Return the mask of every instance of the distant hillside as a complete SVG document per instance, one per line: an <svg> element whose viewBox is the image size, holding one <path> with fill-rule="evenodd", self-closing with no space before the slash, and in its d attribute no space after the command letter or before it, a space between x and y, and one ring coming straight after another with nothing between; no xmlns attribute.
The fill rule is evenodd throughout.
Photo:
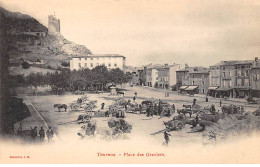
<svg viewBox="0 0 260 167"><path fill-rule="evenodd" d="M6 33L5 39L1 39L6 41L7 54L10 60L11 66L20 66L23 61L28 61L33 62L37 60L42 61L41 68L49 68L56 69L60 66L62 62L68 62L70 56L75 55L83 55L92 54L91 51L84 46L83 45L79 45L67 40L61 35L56 36L48 35L48 29L31 16L19 13L10 12L1 7L0 8L0 17L1 15L0 26L1 30Z"/></svg>

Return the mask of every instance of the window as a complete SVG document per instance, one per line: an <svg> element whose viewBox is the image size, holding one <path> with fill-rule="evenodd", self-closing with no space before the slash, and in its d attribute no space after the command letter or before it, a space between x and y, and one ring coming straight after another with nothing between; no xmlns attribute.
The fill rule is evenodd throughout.
<svg viewBox="0 0 260 167"><path fill-rule="evenodd" d="M87 67L87 63L85 63L85 67Z"/></svg>
<svg viewBox="0 0 260 167"><path fill-rule="evenodd" d="M91 67L93 67L93 63L91 63Z"/></svg>
<svg viewBox="0 0 260 167"><path fill-rule="evenodd" d="M229 71L229 78L231 75L231 71Z"/></svg>
<svg viewBox="0 0 260 167"><path fill-rule="evenodd" d="M117 64L115 62L114 67L117 67Z"/></svg>
<svg viewBox="0 0 260 167"><path fill-rule="evenodd" d="M111 64L109 62L108 66L111 67Z"/></svg>
<svg viewBox="0 0 260 167"><path fill-rule="evenodd" d="M225 67L223 67L223 70L225 70Z"/></svg>
<svg viewBox="0 0 260 167"><path fill-rule="evenodd" d="M249 76L249 71L246 71L245 76Z"/></svg>
<svg viewBox="0 0 260 167"><path fill-rule="evenodd" d="M204 94L204 89L202 89L202 93Z"/></svg>
<svg viewBox="0 0 260 167"><path fill-rule="evenodd" d="M223 77L226 77L225 72L223 72Z"/></svg>
<svg viewBox="0 0 260 167"><path fill-rule="evenodd" d="M237 86L241 86L241 79L237 79Z"/></svg>
<svg viewBox="0 0 260 167"><path fill-rule="evenodd" d="M78 64L79 68L81 68L81 63Z"/></svg>
<svg viewBox="0 0 260 167"><path fill-rule="evenodd" d="M249 79L245 79L245 86L250 86L249 83Z"/></svg>
<svg viewBox="0 0 260 167"><path fill-rule="evenodd" d="M241 81L241 86L244 86L245 84L245 80L243 78Z"/></svg>
<svg viewBox="0 0 260 167"><path fill-rule="evenodd" d="M194 85L194 81L192 81L192 85Z"/></svg>
<svg viewBox="0 0 260 167"><path fill-rule="evenodd" d="M205 84L205 82L203 80L202 83L203 87Z"/></svg>
<svg viewBox="0 0 260 167"><path fill-rule="evenodd" d="M81 61L81 58L78 59Z"/></svg>
<svg viewBox="0 0 260 167"><path fill-rule="evenodd" d="M193 77L194 79L194 74Z"/></svg>
<svg viewBox="0 0 260 167"><path fill-rule="evenodd" d="M245 71L243 69L241 72L241 76L245 76Z"/></svg>

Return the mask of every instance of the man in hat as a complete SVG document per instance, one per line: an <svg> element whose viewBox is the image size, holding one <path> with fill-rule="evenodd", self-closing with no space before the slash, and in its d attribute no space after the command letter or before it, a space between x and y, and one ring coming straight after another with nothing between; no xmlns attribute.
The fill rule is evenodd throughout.
<svg viewBox="0 0 260 167"><path fill-rule="evenodd" d="M52 130L50 126L49 128L46 132L47 138L48 138L48 142L51 142L54 134L53 130Z"/></svg>
<svg viewBox="0 0 260 167"><path fill-rule="evenodd" d="M40 138L40 142L43 142L45 137L45 132L42 126L39 132Z"/></svg>

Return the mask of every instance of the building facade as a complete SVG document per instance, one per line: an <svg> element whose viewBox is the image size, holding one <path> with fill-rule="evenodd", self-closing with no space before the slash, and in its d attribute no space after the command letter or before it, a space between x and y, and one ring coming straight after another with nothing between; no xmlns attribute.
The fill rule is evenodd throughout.
<svg viewBox="0 0 260 167"><path fill-rule="evenodd" d="M158 87L155 85L158 85L158 69L155 67L148 67L150 68L146 68L146 74L145 78L146 80L146 84L144 85L151 87Z"/></svg>
<svg viewBox="0 0 260 167"><path fill-rule="evenodd" d="M198 71L193 71L189 72L189 85L196 86L198 87L196 88L198 91L197 93L203 94L207 94L208 93L208 89L210 84L209 77L209 70L202 70ZM195 87L194 88L195 90Z"/></svg>
<svg viewBox="0 0 260 167"><path fill-rule="evenodd" d="M210 83L209 74L210 76L209 69L202 67L190 67L186 66L185 69L179 70L176 71L177 88L180 92L184 92L193 94L194 93L207 94Z"/></svg>
<svg viewBox="0 0 260 167"><path fill-rule="evenodd" d="M260 63L258 57L256 57L255 60L252 65L251 70L251 76L250 74L251 82L251 94L250 92L251 97L256 97L260 98Z"/></svg>
<svg viewBox="0 0 260 167"><path fill-rule="evenodd" d="M176 71L176 78L177 86L177 90L179 90L182 86L189 85L189 70L187 69L184 69Z"/></svg>
<svg viewBox="0 0 260 167"><path fill-rule="evenodd" d="M171 65L166 64L163 66L158 68L158 87L164 89L169 89L171 87L176 87L177 82L176 71L177 71L183 68L183 66L179 64L175 64Z"/></svg>
<svg viewBox="0 0 260 167"><path fill-rule="evenodd" d="M119 68L120 69L123 71L125 71L125 57L120 55L109 54L105 54L103 55L95 55L79 56L75 56L71 57L70 64L70 70L79 70L85 68L93 69L94 68L97 66L102 65L106 66L109 69L107 70Z"/></svg>
<svg viewBox="0 0 260 167"><path fill-rule="evenodd" d="M247 98L250 96L255 96L257 95L253 92L258 92L259 87L258 86L259 82L257 79L257 74L259 74L259 69L258 71L259 66L257 62L258 62L258 58L255 58L255 60L235 61L223 61L215 65L210 67L210 80L209 95L210 95L214 97L220 97L243 98Z"/></svg>

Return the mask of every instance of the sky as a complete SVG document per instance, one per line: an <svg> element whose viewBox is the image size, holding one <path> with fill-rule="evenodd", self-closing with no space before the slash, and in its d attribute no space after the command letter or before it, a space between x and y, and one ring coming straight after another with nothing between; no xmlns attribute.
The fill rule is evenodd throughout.
<svg viewBox="0 0 260 167"><path fill-rule="evenodd" d="M48 25L48 15L55 13L55 14L61 21L61 34L66 38L76 43L84 45L95 54L119 54L125 56L127 65L136 66L140 66L150 63L157 64L174 63L187 64L191 66L209 66L224 60L243 60L252 59L259 57L260 49L260 1L256 0L159 0L6 0L0 0L0 6L13 12L19 12L30 15L47 27Z"/></svg>

